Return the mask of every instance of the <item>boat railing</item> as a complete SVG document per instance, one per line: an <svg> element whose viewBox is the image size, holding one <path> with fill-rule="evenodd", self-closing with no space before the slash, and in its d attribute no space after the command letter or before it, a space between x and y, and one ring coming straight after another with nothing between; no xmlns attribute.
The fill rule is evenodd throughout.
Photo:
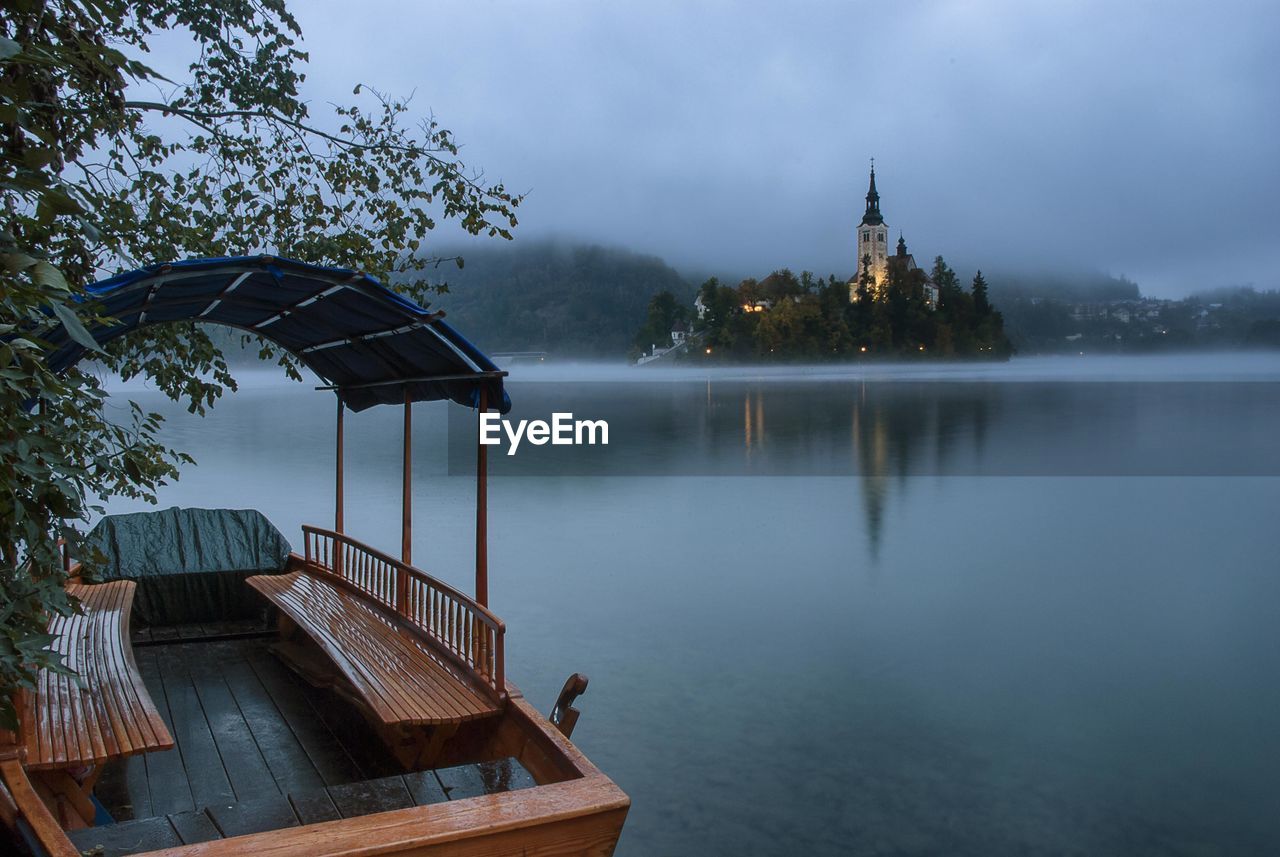
<svg viewBox="0 0 1280 857"><path fill-rule="evenodd" d="M505 693L504 641L505 629L503 622L469 596L417 569L342 534L304 524L304 559L309 570L337 579L377 604L391 611L438 646L500 697Z"/></svg>

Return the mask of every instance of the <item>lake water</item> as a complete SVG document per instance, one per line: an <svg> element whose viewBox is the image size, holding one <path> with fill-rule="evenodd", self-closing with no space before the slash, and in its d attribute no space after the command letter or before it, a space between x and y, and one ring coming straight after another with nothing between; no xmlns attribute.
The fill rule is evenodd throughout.
<svg viewBox="0 0 1280 857"><path fill-rule="evenodd" d="M626 368L516 367L509 386L517 417L547 418L554 409L610 419L609 447L495 450L490 493L491 606L508 622L508 674L544 712L571 671L591 676L574 741L633 797L619 855L1280 854L1280 538L1280 356L1222 356L1109 360L1019 360L1002 365L645 372ZM258 507L298 544L300 523L332 524L333 397L255 370L202 421L141 390L128 394L170 415L165 437L199 461L161 494L161 505ZM415 408L415 564L470 591L473 541L472 414L436 403ZM347 417L347 532L391 552L399 545L400 409L383 408Z"/></svg>

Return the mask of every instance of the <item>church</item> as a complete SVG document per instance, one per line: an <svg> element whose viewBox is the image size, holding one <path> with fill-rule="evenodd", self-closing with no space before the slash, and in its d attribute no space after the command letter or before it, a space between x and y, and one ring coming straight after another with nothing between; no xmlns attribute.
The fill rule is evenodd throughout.
<svg viewBox="0 0 1280 857"><path fill-rule="evenodd" d="M850 302L856 302L858 284L865 265L872 278L871 293L874 299L881 297L891 268L900 267L905 271L918 270L913 256L907 252L905 240L900 232L895 253L890 255L888 249L888 228L880 209L880 198L877 190L874 163L872 159L869 189L866 196L866 209L857 231L857 251L855 273L848 283ZM925 299L931 308L937 308L938 288L926 275L924 286Z"/></svg>

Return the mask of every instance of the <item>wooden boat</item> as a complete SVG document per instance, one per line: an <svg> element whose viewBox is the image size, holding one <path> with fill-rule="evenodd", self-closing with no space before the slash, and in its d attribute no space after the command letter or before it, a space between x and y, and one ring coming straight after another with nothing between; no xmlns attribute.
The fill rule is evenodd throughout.
<svg viewBox="0 0 1280 857"><path fill-rule="evenodd" d="M71 857L95 846L99 854L228 855L611 855L629 809L629 798L570 742L585 677L571 676L549 718L534 709L505 674L505 626L488 608L486 455L477 444L476 591L468 596L412 565L411 414L416 401L447 399L480 411L509 409L502 372L441 318L357 272L255 257L189 261L140 269L89 288L116 326L91 331L99 343L144 325L196 319L238 327L270 338L316 372L338 399L334 523L332 529L304 526L303 551L287 553L277 568L189 568L164 586L197 586L190 615L147 606L147 625L134 621L133 604L155 581L113 572L105 583L80 580L80 566L68 559L68 588L81 600L82 615L51 618L50 629L78 680L47 672L19 701L21 730L0 735L0 817L16 841L32 854ZM404 407L403 531L399 558L363 545L344 532L342 413L378 405ZM223 599L200 595L209 586L236 586L234 598L258 599L261 618L215 614ZM60 371L82 357L86 349L56 329L51 364Z"/></svg>

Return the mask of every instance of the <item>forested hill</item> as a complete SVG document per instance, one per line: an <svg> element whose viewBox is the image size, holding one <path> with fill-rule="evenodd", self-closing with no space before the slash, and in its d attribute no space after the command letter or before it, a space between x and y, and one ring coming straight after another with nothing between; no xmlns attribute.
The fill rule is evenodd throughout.
<svg viewBox="0 0 1280 857"><path fill-rule="evenodd" d="M1103 273L1086 271L1065 273L1039 272L1006 272L995 269L989 273L991 295L994 301L1007 303L1019 299L1049 299L1069 303L1103 303L1115 301L1136 300L1141 298L1139 285L1122 276L1118 277Z"/></svg>
<svg viewBox="0 0 1280 857"><path fill-rule="evenodd" d="M461 250L466 266L460 271L450 264L441 266L439 277L449 285L449 292L432 299L432 307L446 310L448 320L484 351L546 351L557 356L620 358L629 351L635 332L645 319L648 302L654 293L666 290L691 304L697 288L659 258L598 246L547 242L519 243Z"/></svg>

